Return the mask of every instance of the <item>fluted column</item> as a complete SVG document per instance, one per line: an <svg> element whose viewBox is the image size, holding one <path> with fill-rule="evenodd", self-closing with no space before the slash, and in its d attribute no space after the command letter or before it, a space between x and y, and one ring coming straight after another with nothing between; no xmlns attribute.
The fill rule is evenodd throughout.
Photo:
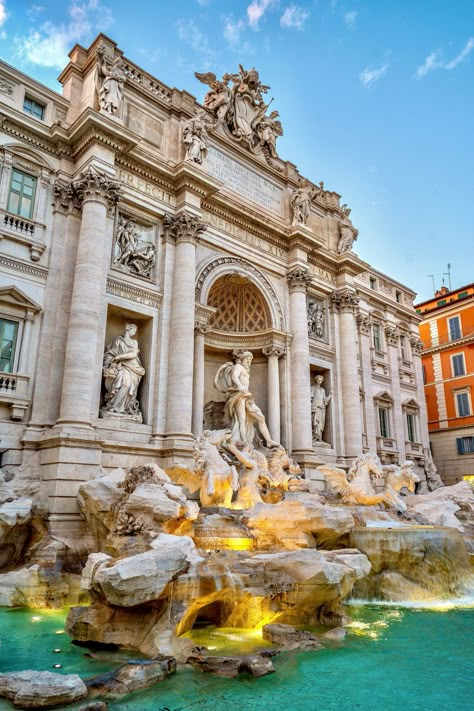
<svg viewBox="0 0 474 711"><path fill-rule="evenodd" d="M338 313L340 344L341 395L343 411L345 440L345 456L352 459L362 453L362 430L357 352L355 317L359 301L358 295L347 287L332 293L331 300L334 310Z"/></svg>
<svg viewBox="0 0 474 711"><path fill-rule="evenodd" d="M311 404L309 360L309 342L307 324L306 291L311 278L307 270L300 267L294 267L288 274L288 278L290 297L290 326L293 337L291 348L291 390L292 412L292 430L293 452L312 451Z"/></svg>
<svg viewBox="0 0 474 711"><path fill-rule="evenodd" d="M281 442L281 416L280 391L279 357L284 354L285 350L283 347L273 345L262 348L263 353L268 359L267 371L268 375L268 412L267 423L272 439L277 442Z"/></svg>
<svg viewBox="0 0 474 711"><path fill-rule="evenodd" d="M364 403L365 412L367 444L369 450L372 452L377 452L377 432L375 418L375 412L371 395L373 391L372 386L371 344L370 338L372 321L370 315L360 313L357 317L357 324L359 332L359 342L363 384L366 395Z"/></svg>
<svg viewBox="0 0 474 711"><path fill-rule="evenodd" d="M195 263L196 241L198 237L207 227L200 223L198 217L186 212L182 212L175 216L166 215L164 223L168 236L176 241L172 304L170 335L167 422L167 434L190 434L192 429L193 395L193 371L195 308Z"/></svg>
<svg viewBox="0 0 474 711"><path fill-rule="evenodd" d="M203 427L204 395L204 381L205 377L204 368L205 363L204 360L205 336L209 328L203 323L196 320L195 325L194 350L194 370L193 391L192 414L192 433L196 436L202 435Z"/></svg>
<svg viewBox="0 0 474 711"><path fill-rule="evenodd" d="M103 336L100 328L103 306L103 272L106 253L111 249L110 236L106 235L107 207L120 200L120 186L105 174L90 166L72 186L75 196L82 205L82 217L77 255L66 348L65 365L60 414L58 424L71 423L80 426L91 426L91 419L96 413L92 412L99 383L100 374L96 372L96 361L99 339Z"/></svg>

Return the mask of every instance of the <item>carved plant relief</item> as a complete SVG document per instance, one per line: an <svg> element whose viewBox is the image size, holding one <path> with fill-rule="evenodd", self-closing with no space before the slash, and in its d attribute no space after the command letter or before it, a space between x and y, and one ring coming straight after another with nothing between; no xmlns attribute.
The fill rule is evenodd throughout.
<svg viewBox="0 0 474 711"><path fill-rule="evenodd" d="M113 268L148 280L153 280L156 259L156 246L154 242L154 230L140 225L124 214L119 212L117 216L114 238L112 261Z"/></svg>

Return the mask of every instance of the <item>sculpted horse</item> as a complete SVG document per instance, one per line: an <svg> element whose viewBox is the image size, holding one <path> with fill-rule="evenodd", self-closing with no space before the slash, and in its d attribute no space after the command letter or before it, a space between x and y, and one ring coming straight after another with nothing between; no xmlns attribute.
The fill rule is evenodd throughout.
<svg viewBox="0 0 474 711"><path fill-rule="evenodd" d="M411 468L411 463L406 462L400 467L389 466L385 470L376 454L367 453L358 456L351 466L347 475L343 470L332 465L324 465L317 467L324 475L326 480L330 485L341 497L342 503L349 504L375 505L382 503L388 508L392 507L401 512L406 511L406 506L397 494L405 485L410 491L414 491L416 476ZM385 489L381 492L377 493L374 487L373 478L380 478L385 480Z"/></svg>
<svg viewBox="0 0 474 711"><path fill-rule="evenodd" d="M212 431L206 430L196 440L194 446L194 463L196 472L200 477L201 482L200 489L200 504L205 507L216 506L230 507L233 493L239 489L239 480L237 471L234 465L228 464L219 452L218 447L230 442L232 434L229 429Z"/></svg>

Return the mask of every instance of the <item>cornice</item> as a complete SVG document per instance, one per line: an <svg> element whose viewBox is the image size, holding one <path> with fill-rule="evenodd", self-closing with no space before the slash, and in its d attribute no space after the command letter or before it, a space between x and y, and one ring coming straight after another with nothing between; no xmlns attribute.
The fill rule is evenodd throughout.
<svg viewBox="0 0 474 711"><path fill-rule="evenodd" d="M434 353L453 349L457 349L463 346L468 345L474 343L474 333L473 333L454 341L449 341L445 343L432 346L428 348L424 348L420 351L422 356L429 355Z"/></svg>
<svg viewBox="0 0 474 711"><path fill-rule="evenodd" d="M168 168L166 171L165 168L160 166L155 169L149 166L144 166L142 162L136 160L133 156L122 154L116 157L115 165L119 168L141 176L149 182L153 182L170 192L174 192L175 187L173 183L172 175Z"/></svg>
<svg viewBox="0 0 474 711"><path fill-rule="evenodd" d="M128 282L122 281L113 277L108 277L106 291L111 294L156 308L160 306L162 299L162 294L154 290L144 288Z"/></svg>
<svg viewBox="0 0 474 711"><path fill-rule="evenodd" d="M23 117L11 116L2 111L0 114L0 126L1 130L19 140L27 143L39 149L58 157L66 156L70 157L71 153L66 140L56 132L55 137L52 137L52 131L42 126L40 127L24 121Z"/></svg>
<svg viewBox="0 0 474 711"><path fill-rule="evenodd" d="M48 274L48 269L37 265L33 265L29 262L26 262L22 260L12 258L4 255L0 255L0 265L9 268L37 277L44 281L46 281Z"/></svg>
<svg viewBox="0 0 474 711"><path fill-rule="evenodd" d="M223 332L211 329L205 335L205 344L216 348L226 350L241 349L243 343L246 349L251 350L260 350L266 348L276 348L282 351L281 356L285 352L287 347L291 344L292 336L282 331L274 329L252 333L235 333Z"/></svg>
<svg viewBox="0 0 474 711"><path fill-rule="evenodd" d="M203 198L209 197L217 192L224 184L220 181L203 172L199 167L189 162L182 161L175 169L172 180L176 191L189 190Z"/></svg>
<svg viewBox="0 0 474 711"><path fill-rule="evenodd" d="M265 240L287 251L288 249L288 243L284 238L284 234L283 230L277 232L270 228L267 230L259 227L257 222L249 218L246 219L243 215L225 207L223 203L217 203L211 200L207 200L202 203L202 211L206 211L220 217L228 222L241 228L256 236Z"/></svg>
<svg viewBox="0 0 474 711"><path fill-rule="evenodd" d="M142 139L136 136L132 131L105 115L96 111L96 110L89 107L83 111L71 125L68 130L68 136L72 146L72 156L77 159L88 147L94 143L99 143L108 147L118 153L128 152L132 148Z"/></svg>

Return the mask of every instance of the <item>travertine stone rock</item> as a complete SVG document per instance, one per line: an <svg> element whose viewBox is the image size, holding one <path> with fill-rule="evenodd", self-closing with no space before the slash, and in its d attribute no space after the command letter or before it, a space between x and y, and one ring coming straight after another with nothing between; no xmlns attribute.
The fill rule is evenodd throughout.
<svg viewBox="0 0 474 711"><path fill-rule="evenodd" d="M146 603L159 598L168 583L177 575L186 571L190 565L187 554L195 545L187 537L167 536L166 545L160 545L154 550L118 561L109 567L101 566L94 578L110 604L128 607Z"/></svg>
<svg viewBox="0 0 474 711"><path fill-rule="evenodd" d="M317 495L294 493L288 494L285 500L275 505L269 504L259 504L249 511L245 518L246 525L256 540L255 544L257 549L295 549L301 547L313 547L327 543L335 544L345 535L349 532L354 525L354 520L351 514L340 507L332 507L321 503Z"/></svg>
<svg viewBox="0 0 474 711"><path fill-rule="evenodd" d="M294 649L298 648L311 649L322 649L323 646L314 635L309 632L299 630L290 625L282 624L266 624L262 629L262 635L263 639L282 646L286 649Z"/></svg>
<svg viewBox="0 0 474 711"><path fill-rule="evenodd" d="M44 708L69 704L75 701L79 701L87 696L87 688L78 675L74 674L63 675L47 671L37 671L28 670L24 671L0 674L0 695L11 701L16 707L28 709L37 708Z"/></svg>
<svg viewBox="0 0 474 711"><path fill-rule="evenodd" d="M216 656L201 654L188 657L188 661L196 670L229 678L235 678L241 673L248 673L255 677L258 677L273 673L275 670L271 660L267 657L260 655L252 655L240 657Z"/></svg>
<svg viewBox="0 0 474 711"><path fill-rule="evenodd" d="M116 699L130 693L148 688L162 681L170 674L176 672L176 663L173 657L163 656L159 659L147 660L132 660L114 671L88 679L86 683L89 697L105 696L109 698Z"/></svg>
<svg viewBox="0 0 474 711"><path fill-rule="evenodd" d="M457 528L462 531L466 530L466 526L474 526L474 491L468 482L463 481L454 485L440 488L423 495L409 496L405 498L409 513L421 515L429 525L446 526Z"/></svg>
<svg viewBox="0 0 474 711"><path fill-rule="evenodd" d="M0 574L0 606L12 607L57 608L81 602L80 576L73 574L63 574L54 570L44 569L37 564Z"/></svg>
<svg viewBox="0 0 474 711"><path fill-rule="evenodd" d="M32 508L33 500L29 497L21 497L11 501L7 501L0 505L0 569L6 566L11 566L21 558L29 533L29 526L32 516Z"/></svg>

